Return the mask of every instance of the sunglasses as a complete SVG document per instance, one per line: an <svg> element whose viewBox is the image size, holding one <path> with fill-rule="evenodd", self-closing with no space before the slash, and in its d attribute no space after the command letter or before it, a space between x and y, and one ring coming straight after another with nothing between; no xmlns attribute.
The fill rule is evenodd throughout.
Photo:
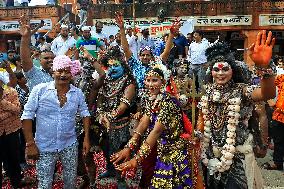
<svg viewBox="0 0 284 189"><path fill-rule="evenodd" d="M215 72L219 72L221 69L221 71L226 72L230 70L230 67L229 66L225 66L221 68L215 67L214 66L212 70Z"/></svg>

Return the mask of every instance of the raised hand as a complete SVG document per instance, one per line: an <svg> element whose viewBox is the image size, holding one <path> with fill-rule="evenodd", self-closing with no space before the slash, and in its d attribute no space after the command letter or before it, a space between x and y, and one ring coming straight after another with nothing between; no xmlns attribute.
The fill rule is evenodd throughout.
<svg viewBox="0 0 284 189"><path fill-rule="evenodd" d="M19 32L21 35L25 37L26 36L31 36L31 30L29 21L27 16L26 15L22 15L19 20L20 29Z"/></svg>
<svg viewBox="0 0 284 189"><path fill-rule="evenodd" d="M261 67L266 67L268 66L272 56L272 50L275 43L275 38L272 38L272 33L270 30L267 37L266 32L264 29L263 31L259 32L257 36L256 42L249 47L249 55L251 59L252 59L256 66Z"/></svg>
<svg viewBox="0 0 284 189"><path fill-rule="evenodd" d="M124 20L123 17L122 13L120 12L116 12L115 15L115 19L117 24L120 29L124 28L124 21L122 20Z"/></svg>
<svg viewBox="0 0 284 189"><path fill-rule="evenodd" d="M170 27L170 32L173 34L179 31L179 27L180 28L182 24L181 23L181 19L176 18L176 19L172 24L171 29Z"/></svg>

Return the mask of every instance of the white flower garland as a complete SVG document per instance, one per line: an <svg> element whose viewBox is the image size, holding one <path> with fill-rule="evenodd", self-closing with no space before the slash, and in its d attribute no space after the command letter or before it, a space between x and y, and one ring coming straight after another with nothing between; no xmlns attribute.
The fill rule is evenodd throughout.
<svg viewBox="0 0 284 189"><path fill-rule="evenodd" d="M229 112L228 113L229 118L227 126L228 132L227 130L227 135L226 144L223 146L221 151L217 148L213 146L213 155L220 157L220 161L218 158L208 159L206 153L206 149L208 149L212 134L211 129L211 123L208 116L209 115L208 104L208 96L202 96L200 103L202 110L204 121L204 135L202 145L201 158L204 165L208 167L210 175L212 175L217 172L221 173L225 171L230 169L230 167L233 162L232 160L234 156L235 150L236 152L235 144L236 132L236 128L239 122L240 114L239 115L240 109L241 98L232 98L228 100L229 104L227 108ZM213 101L216 102L220 101L221 96L220 92L216 91L213 94Z"/></svg>

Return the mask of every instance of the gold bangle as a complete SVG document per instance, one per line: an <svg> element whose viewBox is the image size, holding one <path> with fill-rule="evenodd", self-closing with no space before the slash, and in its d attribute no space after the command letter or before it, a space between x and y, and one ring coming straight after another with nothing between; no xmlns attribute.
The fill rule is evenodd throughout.
<svg viewBox="0 0 284 189"><path fill-rule="evenodd" d="M139 135L141 138L142 136L143 135L139 132L135 130L132 132L135 133Z"/></svg>
<svg viewBox="0 0 284 189"><path fill-rule="evenodd" d="M140 162L136 162L140 164L142 160L143 161L146 157L147 158L151 151L151 148L149 144L145 141L144 141L140 148L140 149L135 157L136 160Z"/></svg>
<svg viewBox="0 0 284 189"><path fill-rule="evenodd" d="M135 151L136 146L137 148L138 138L134 137L133 136L125 146L125 148L128 148L133 151L134 149Z"/></svg>

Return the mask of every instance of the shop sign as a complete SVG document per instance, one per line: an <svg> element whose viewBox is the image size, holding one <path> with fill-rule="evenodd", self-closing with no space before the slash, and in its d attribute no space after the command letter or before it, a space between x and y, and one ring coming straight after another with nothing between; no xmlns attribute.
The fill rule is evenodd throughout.
<svg viewBox="0 0 284 189"><path fill-rule="evenodd" d="M15 31L19 30L19 22L17 21L0 21L0 31ZM44 19L44 21L45 25L39 29L39 31L42 30L48 30L52 29L52 23L51 19ZM30 20L30 26L32 29L39 25L41 21L42 20Z"/></svg>
<svg viewBox="0 0 284 189"><path fill-rule="evenodd" d="M259 17L259 25L262 26L280 26L284 25L284 14L260 14Z"/></svg>

